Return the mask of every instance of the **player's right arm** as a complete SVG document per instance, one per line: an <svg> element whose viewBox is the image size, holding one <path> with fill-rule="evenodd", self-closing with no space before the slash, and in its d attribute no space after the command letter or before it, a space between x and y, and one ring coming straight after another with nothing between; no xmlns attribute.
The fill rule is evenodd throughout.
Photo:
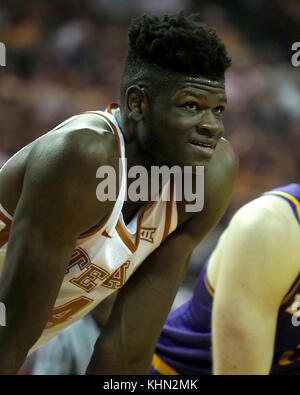
<svg viewBox="0 0 300 395"><path fill-rule="evenodd" d="M263 197L243 207L233 218L228 228L222 237L209 265L208 275L213 274L213 267L217 264L219 268L216 279L212 318L213 350L213 374L269 374L273 358L278 310L282 300L298 273L299 265L294 258L293 249L294 242L289 219L279 211L272 209L271 202L272 197ZM280 199L275 198L279 204L288 204Z"/></svg>
<svg viewBox="0 0 300 395"><path fill-rule="evenodd" d="M40 336L47 322L54 304L78 236L99 223L107 214L107 206L96 199L96 170L103 163L107 164L108 155L114 158L111 142L106 146L106 139L101 137L98 133L91 130L77 130L76 132L62 135L52 134L35 145L27 161L21 194L14 215L6 257L0 283L0 301L6 305L6 327L0 327L0 374L15 374L22 364L29 350Z"/></svg>

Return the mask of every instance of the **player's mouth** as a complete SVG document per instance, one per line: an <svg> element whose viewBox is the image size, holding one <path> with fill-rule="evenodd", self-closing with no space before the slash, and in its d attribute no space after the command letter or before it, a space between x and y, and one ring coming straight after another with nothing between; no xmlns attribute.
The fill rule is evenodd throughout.
<svg viewBox="0 0 300 395"><path fill-rule="evenodd" d="M190 143L193 147L199 151L205 156L210 157L214 154L216 145L217 144L213 141L208 141L210 142L205 141L205 142L198 139L192 139L191 138Z"/></svg>

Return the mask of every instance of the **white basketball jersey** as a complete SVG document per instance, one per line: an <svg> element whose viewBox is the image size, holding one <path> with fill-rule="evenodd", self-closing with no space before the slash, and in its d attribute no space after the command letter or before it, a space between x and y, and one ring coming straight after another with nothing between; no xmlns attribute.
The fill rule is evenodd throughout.
<svg viewBox="0 0 300 395"><path fill-rule="evenodd" d="M117 140L120 155L122 162L122 174L119 195L109 218L101 227L80 236L77 241L76 246L67 269L51 315L41 336L31 349L30 353L54 336L59 332L88 313L110 294L120 288L129 278L139 266L162 242L168 235L176 229L177 223L177 210L174 198L174 184L170 182L163 188L168 188L171 197L169 201L163 201L161 197L165 192L163 190L158 201L148 203L139 210L127 226L124 222L122 212L126 191L126 178L124 162L125 154L125 147L122 133L109 107L105 112L99 111L84 113L71 118L59 125L49 133L61 127L76 117L95 116L105 121ZM6 251L7 243L12 217L0 203L0 273L2 272Z"/></svg>

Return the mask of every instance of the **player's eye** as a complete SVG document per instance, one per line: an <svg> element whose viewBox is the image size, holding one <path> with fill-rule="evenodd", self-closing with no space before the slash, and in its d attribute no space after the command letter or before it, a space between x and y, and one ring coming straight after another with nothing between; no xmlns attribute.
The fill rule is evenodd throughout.
<svg viewBox="0 0 300 395"><path fill-rule="evenodd" d="M214 109L215 113L220 114L222 114L224 112L225 108L226 107L220 106L219 106Z"/></svg>
<svg viewBox="0 0 300 395"><path fill-rule="evenodd" d="M198 103L194 102L189 102L187 103L186 103L182 106L185 106L183 107L191 111L196 112L199 110L199 106Z"/></svg>

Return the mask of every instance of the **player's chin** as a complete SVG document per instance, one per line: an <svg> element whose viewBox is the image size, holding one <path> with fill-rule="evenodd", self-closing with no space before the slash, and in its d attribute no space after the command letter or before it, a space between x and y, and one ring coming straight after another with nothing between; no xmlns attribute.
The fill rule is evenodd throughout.
<svg viewBox="0 0 300 395"><path fill-rule="evenodd" d="M196 145L197 144L188 143L186 149L187 157L191 163L192 162L195 165L202 165L204 166L208 164L214 155L215 153L215 148Z"/></svg>
<svg viewBox="0 0 300 395"><path fill-rule="evenodd" d="M189 149L175 151L177 154L178 152L181 154L169 155L165 155L166 162L165 163L170 167L174 166L178 166L182 169L180 170L194 173L197 171L197 167L204 167L204 171L207 168L213 156L214 155L206 155L206 153L203 155L199 152L190 149L190 147L186 147Z"/></svg>
<svg viewBox="0 0 300 395"><path fill-rule="evenodd" d="M212 157L200 156L196 156L198 157L189 157L185 162L185 166L187 166L192 167L192 171L193 173L196 172L198 166L199 167L204 167L204 170L206 170L211 161Z"/></svg>

